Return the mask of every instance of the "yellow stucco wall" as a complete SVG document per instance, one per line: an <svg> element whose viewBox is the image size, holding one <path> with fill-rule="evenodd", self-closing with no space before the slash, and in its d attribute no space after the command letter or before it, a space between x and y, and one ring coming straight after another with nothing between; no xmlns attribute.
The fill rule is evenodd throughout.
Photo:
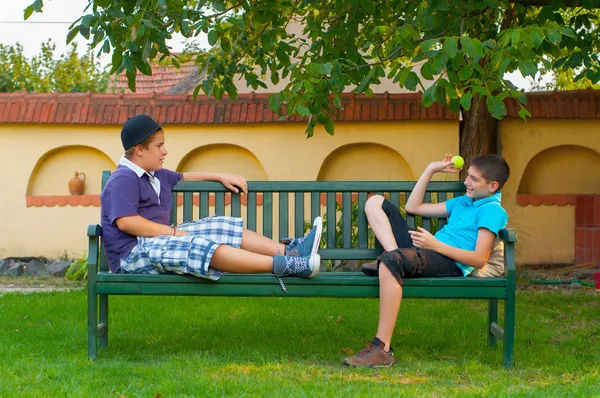
<svg viewBox="0 0 600 398"><path fill-rule="evenodd" d="M561 206L520 206L516 204L516 195L521 187L521 193L546 194L575 194L600 193L600 121L580 120L531 120L526 122L519 120L511 119L500 122L500 136L503 155L511 167L511 176L503 191L503 203L509 215L509 225L517 230L519 241L517 248L517 258L519 263L571 263L574 258L574 206L569 205Z"/></svg>
<svg viewBox="0 0 600 398"><path fill-rule="evenodd" d="M190 126L174 125L165 126L168 154L164 166L182 171L201 170L239 173L252 180L350 180L373 179L384 180L417 178L428 163L446 153L458 153L458 122L357 123L337 123L335 136L330 136L320 129L311 140L304 137L304 124L267 124ZM59 256L65 251L71 256L79 256L87 249L85 230L88 224L99 222L99 207L26 207L26 195L68 195L68 181L75 171L86 173L86 195L99 193L101 171L117 164L122 154L119 136L120 126L27 125L0 125L0 138L7 149L0 160L0 170L3 187L0 199L0 257L32 255ZM503 203L509 214L509 225L518 232L517 263L571 263L574 256L574 206L519 206L516 202L516 193L547 194L600 193L600 122L572 120L531 120L526 122L510 119L500 122L500 137L503 154L511 166L512 176L503 191Z"/></svg>
<svg viewBox="0 0 600 398"><path fill-rule="evenodd" d="M418 176L430 160L458 151L458 125L456 121L426 122L376 123L337 123L335 136L330 136L322 130L316 131L313 138L307 140L304 134L305 124L276 124L212 125L193 126L171 125L165 127L168 153L164 166L168 168L188 170L194 167L212 167L212 171L235 172L256 179L263 176L269 180L316 180L322 171L327 179L349 178L365 168L365 162L372 163L370 158L354 159L358 152L353 149L362 146L395 159L396 163L389 168L371 167L372 173L388 180L397 165L403 172ZM99 222L99 207L26 207L26 194L67 195L69 181L75 171L86 173L86 194L98 193L101 170L118 163L123 151L120 142L120 126L46 125L6 125L0 125L0 140L7 149L0 160L3 186L0 204L0 257L32 255L59 256L65 251L72 256L81 255L87 248L86 225ZM335 160L333 167L346 167L343 172L322 168L327 158ZM80 151L73 152L72 147L79 147ZM345 156L351 156L353 161L348 162ZM381 159L373 159L376 165ZM227 155L227 162L221 161ZM347 145L351 146L336 152Z"/></svg>

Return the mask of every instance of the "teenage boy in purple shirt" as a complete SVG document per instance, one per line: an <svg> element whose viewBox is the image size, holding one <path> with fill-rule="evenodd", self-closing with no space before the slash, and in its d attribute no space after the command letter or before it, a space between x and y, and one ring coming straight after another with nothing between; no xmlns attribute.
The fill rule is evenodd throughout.
<svg viewBox="0 0 600 398"><path fill-rule="evenodd" d="M294 276L308 278L315 276L319 271L320 257L317 253L322 229L321 217L317 217L309 234L301 238L288 240L287 244L276 242L252 231L243 228L243 219L234 217L212 216L175 227L169 225L173 187L179 180L194 181L203 180L218 181L233 192L247 192L247 182L243 177L233 174L201 172L178 173L162 167L167 152L162 126L148 116L141 114L128 119L121 130L121 138L125 153L117 169L111 176L101 194L101 220L104 248L111 272L140 273L152 274L170 272L193 275L216 280L225 272L236 273L272 273L277 276Z"/></svg>
<svg viewBox="0 0 600 398"><path fill-rule="evenodd" d="M423 203L426 188L433 175L438 172L457 173L461 169L455 169L450 154L442 161L432 162L423 173L416 184L406 204L406 212L426 217L449 217L447 224L434 235L419 227L416 231L410 230L397 208L381 195L374 195L366 202L365 209L369 225L385 251L373 266L364 264L362 271L366 274L379 277L380 292L379 323L375 338L355 355L344 359L344 365L356 367L374 367L391 366L395 359L390 345L402 297L403 278L467 276L476 268L482 268L487 262L499 231L507 225L507 215L501 204L501 190L510 176L510 167L500 155L481 156L472 160L465 180L466 194L440 203Z"/></svg>

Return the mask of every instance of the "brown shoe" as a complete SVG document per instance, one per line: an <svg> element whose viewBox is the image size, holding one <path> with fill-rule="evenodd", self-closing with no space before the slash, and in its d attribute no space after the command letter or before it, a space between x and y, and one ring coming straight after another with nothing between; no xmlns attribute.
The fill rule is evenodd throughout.
<svg viewBox="0 0 600 398"><path fill-rule="evenodd" d="M368 262L370 263L365 263L361 266L361 270L365 275L370 276L374 276L374 277L378 276L378 270L377 263L375 262Z"/></svg>
<svg viewBox="0 0 600 398"><path fill-rule="evenodd" d="M372 342L369 342L367 346L353 356L344 359L343 363L348 366L355 367L387 367L392 366L395 360L392 348L389 352L384 351L385 344L375 337Z"/></svg>

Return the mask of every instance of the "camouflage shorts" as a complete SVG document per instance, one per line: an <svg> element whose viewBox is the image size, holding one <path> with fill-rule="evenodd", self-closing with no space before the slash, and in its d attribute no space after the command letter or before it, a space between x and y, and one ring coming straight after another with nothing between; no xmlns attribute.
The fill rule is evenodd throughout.
<svg viewBox="0 0 600 398"><path fill-rule="evenodd" d="M402 248L383 253L377 260L378 267L382 261L401 285L404 278L439 277L463 276L462 272L455 261L432 250L415 248Z"/></svg>

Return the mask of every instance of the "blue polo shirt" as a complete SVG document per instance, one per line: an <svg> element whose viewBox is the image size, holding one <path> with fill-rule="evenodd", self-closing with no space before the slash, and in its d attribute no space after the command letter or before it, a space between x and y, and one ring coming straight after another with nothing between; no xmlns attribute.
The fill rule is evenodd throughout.
<svg viewBox="0 0 600 398"><path fill-rule="evenodd" d="M101 200L101 223L103 230L103 247L111 272L117 272L120 267L120 261L128 256L137 243L137 237L121 231L117 226L115 220L121 217L138 215L157 223L169 225L172 200L172 189L177 182L183 178L183 174L166 169L158 170L151 175L144 170L129 162L122 162L111 176L100 196ZM158 179L160 183L153 180Z"/></svg>
<svg viewBox="0 0 600 398"><path fill-rule="evenodd" d="M446 201L446 209L449 216L448 223L434 235L438 240L451 246L461 249L475 251L478 235L478 229L485 228L492 232L497 236L500 230L506 227L508 218L506 212L501 205L501 193L497 193L489 197L475 200L466 196L460 196ZM465 277L473 271L474 267L455 262L462 271Z"/></svg>

